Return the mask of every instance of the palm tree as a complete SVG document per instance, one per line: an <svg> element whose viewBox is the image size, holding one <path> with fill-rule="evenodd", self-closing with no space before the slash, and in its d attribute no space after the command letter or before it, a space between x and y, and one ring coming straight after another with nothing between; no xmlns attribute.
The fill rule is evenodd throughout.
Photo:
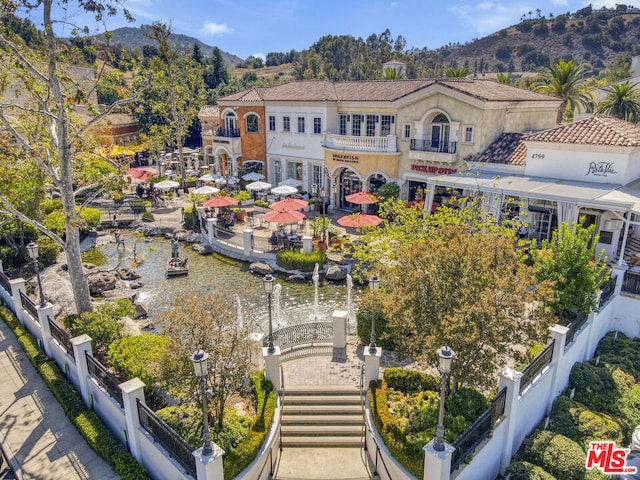
<svg viewBox="0 0 640 480"><path fill-rule="evenodd" d="M621 84L614 84L607 86L604 90L608 93L602 101L598 103L596 111L603 114L636 123L640 123L640 90L637 89L638 83L631 84L628 80Z"/></svg>
<svg viewBox="0 0 640 480"><path fill-rule="evenodd" d="M404 75L402 73L399 69L391 68L385 68L384 70L383 79L386 80L400 80L404 79Z"/></svg>
<svg viewBox="0 0 640 480"><path fill-rule="evenodd" d="M450 67L445 70L445 76L451 78L462 78L467 76L468 72L467 68L461 67Z"/></svg>
<svg viewBox="0 0 640 480"><path fill-rule="evenodd" d="M511 74L498 73L497 75L497 79L498 83L500 83L510 85L512 81L512 77Z"/></svg>
<svg viewBox="0 0 640 480"><path fill-rule="evenodd" d="M537 91L563 99L564 101L559 110L558 115L558 123L561 123L563 116L572 121L574 111L581 112L581 108L587 108L593 100L592 94L583 88L584 78L584 68L576 63L572 60L566 62L562 59L558 59L548 68L547 79L543 84L538 86Z"/></svg>

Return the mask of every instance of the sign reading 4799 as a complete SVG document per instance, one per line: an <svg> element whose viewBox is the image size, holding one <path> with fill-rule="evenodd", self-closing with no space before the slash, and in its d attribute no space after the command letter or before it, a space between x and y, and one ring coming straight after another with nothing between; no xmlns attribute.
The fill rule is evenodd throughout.
<svg viewBox="0 0 640 480"><path fill-rule="evenodd" d="M586 470L596 468L600 469L602 473L611 475L618 474L633 474L637 473L637 467L633 466L626 466L626 459L631 449L625 448L615 448L615 442L606 441L600 442L591 442L586 457Z"/></svg>

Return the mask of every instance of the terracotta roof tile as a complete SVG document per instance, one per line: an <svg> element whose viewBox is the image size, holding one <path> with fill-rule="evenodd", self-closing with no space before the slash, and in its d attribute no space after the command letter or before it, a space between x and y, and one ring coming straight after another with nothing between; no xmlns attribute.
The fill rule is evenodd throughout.
<svg viewBox="0 0 640 480"><path fill-rule="evenodd" d="M640 126L626 121L610 117L593 116L583 120L526 136L526 140L530 141L550 143L567 143L587 145L614 146L640 146Z"/></svg>
<svg viewBox="0 0 640 480"><path fill-rule="evenodd" d="M520 133L503 133L480 154L470 156L465 158L466 161L470 161L478 163L511 165L522 166L526 165L526 147L522 141L524 134Z"/></svg>
<svg viewBox="0 0 640 480"><path fill-rule="evenodd" d="M410 94L437 84L468 94L485 101L556 101L560 104L561 100L535 92L483 79L464 79L435 79L380 81L362 81L340 82L318 81L297 81L271 87L255 87L222 97L218 100L225 102L286 101L383 101L392 102Z"/></svg>
<svg viewBox="0 0 640 480"><path fill-rule="evenodd" d="M198 113L198 117L219 117L220 115L220 110L218 106L214 105L203 105Z"/></svg>

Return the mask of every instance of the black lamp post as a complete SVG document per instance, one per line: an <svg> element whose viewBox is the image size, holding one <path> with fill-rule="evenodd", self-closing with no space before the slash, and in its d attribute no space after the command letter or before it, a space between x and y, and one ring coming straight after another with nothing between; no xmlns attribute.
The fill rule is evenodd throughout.
<svg viewBox="0 0 640 480"><path fill-rule="evenodd" d="M229 184L229 179L231 171L231 165L228 163L226 163L225 170L226 178L226 182L225 184L228 191L230 189Z"/></svg>
<svg viewBox="0 0 640 480"><path fill-rule="evenodd" d="M31 241L26 247L28 251L29 255L33 262L36 274L39 291L40 301L40 306L43 307L46 305L46 300L43 292L38 262L38 251L39 247L37 243Z"/></svg>
<svg viewBox="0 0 640 480"><path fill-rule="evenodd" d="M451 367L455 354L448 346L443 346L438 352L438 370L441 375L441 383L440 402L438 422L435 441L433 447L435 451L444 451L444 434L445 430L443 422L445 402L446 388L451 370Z"/></svg>
<svg viewBox="0 0 640 480"><path fill-rule="evenodd" d="M203 417L203 430L204 444L202 448L202 456L212 456L212 447L207 410L207 400L205 388L205 379L207 372L207 362L209 355L199 348L191 356L195 374L199 381L201 390Z"/></svg>
<svg viewBox="0 0 640 480"><path fill-rule="evenodd" d="M268 316L269 320L268 341L268 353L274 353L275 349L273 342L272 321L272 317L271 296L273 291L274 285L274 277L270 274L266 274L263 280L265 292L266 292L268 301Z"/></svg>
<svg viewBox="0 0 640 480"><path fill-rule="evenodd" d="M320 191L320 195L322 202L322 215L325 216L326 214L326 206L325 206L327 198L328 198L328 192L325 188L321 188Z"/></svg>
<svg viewBox="0 0 640 480"><path fill-rule="evenodd" d="M375 341L376 337L375 328L375 312L371 312L371 333L370 338L369 353L374 354L376 353L376 346ZM370 288L374 295L376 294L379 287L379 278L375 275L370 279L369 284Z"/></svg>

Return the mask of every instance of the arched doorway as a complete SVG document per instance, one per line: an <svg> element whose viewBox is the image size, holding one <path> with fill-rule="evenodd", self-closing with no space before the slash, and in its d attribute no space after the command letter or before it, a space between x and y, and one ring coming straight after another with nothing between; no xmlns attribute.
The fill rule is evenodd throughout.
<svg viewBox="0 0 640 480"><path fill-rule="evenodd" d="M438 152L448 152L449 148L449 144L450 128L449 121L446 115L439 113L433 119L431 123L431 150Z"/></svg>
<svg viewBox="0 0 640 480"><path fill-rule="evenodd" d="M338 186L339 190L338 195L338 206L339 208L351 211L355 210L358 205L353 204L345 200L345 196L354 193L356 193L362 190L362 183L359 176L355 171L347 169L343 169L339 176L339 181Z"/></svg>

